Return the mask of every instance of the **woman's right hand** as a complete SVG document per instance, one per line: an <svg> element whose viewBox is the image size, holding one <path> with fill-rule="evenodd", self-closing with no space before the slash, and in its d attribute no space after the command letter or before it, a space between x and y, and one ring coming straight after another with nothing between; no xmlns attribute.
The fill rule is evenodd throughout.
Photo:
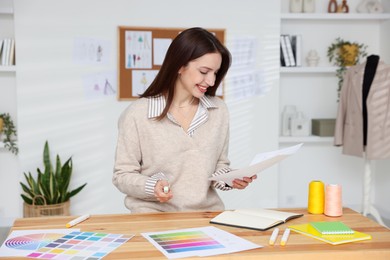
<svg viewBox="0 0 390 260"><path fill-rule="evenodd" d="M172 192L169 187L170 187L169 183L165 180L159 180L156 184L154 190L154 194L158 201L163 203L169 201L173 196ZM166 194L164 191L164 187L168 187L168 191Z"/></svg>

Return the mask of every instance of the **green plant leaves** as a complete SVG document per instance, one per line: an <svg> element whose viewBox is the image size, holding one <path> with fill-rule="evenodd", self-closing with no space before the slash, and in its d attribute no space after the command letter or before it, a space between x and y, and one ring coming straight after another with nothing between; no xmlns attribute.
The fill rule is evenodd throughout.
<svg viewBox="0 0 390 260"><path fill-rule="evenodd" d="M44 166L45 168L43 173L38 167L37 170L37 179L35 180L30 172L28 174L24 173L27 184L20 182L24 194L21 194L22 199L28 204L33 204L33 202L37 205L52 204L56 204L65 202L78 193L86 186L86 183L71 191L68 190L72 174L73 165L72 164L72 158L69 158L62 166L59 155L56 156L56 163L55 172L51 162L48 142L46 141L44 148L43 157ZM44 196L43 200L40 196Z"/></svg>
<svg viewBox="0 0 390 260"><path fill-rule="evenodd" d="M345 41L339 37L328 47L327 54L329 61L334 65L338 67L336 71L336 75L338 79L338 98L340 97L340 93L343 83L344 76L346 69L347 71L346 59L350 60L351 65L355 65L359 63L361 58L367 57L367 51L366 53L367 45L356 42ZM352 46L356 48L356 57L351 57L349 53L346 52L345 46L352 47Z"/></svg>
<svg viewBox="0 0 390 260"><path fill-rule="evenodd" d="M5 148L6 148L10 151L16 155L18 154L18 149L16 141L12 139L13 135L16 138L17 134L16 128L12 119L9 113L2 113L4 114L0 114L0 117L3 121L3 130L5 137L3 140Z"/></svg>

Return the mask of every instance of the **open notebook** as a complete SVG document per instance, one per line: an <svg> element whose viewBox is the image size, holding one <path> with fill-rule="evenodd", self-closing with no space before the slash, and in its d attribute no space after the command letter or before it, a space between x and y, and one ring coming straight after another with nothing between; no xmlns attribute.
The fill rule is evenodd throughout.
<svg viewBox="0 0 390 260"><path fill-rule="evenodd" d="M310 223L305 223L307 224L294 225L288 226L291 230L304 235L317 239L330 244L335 245L353 242L358 241L367 240L371 239L371 235L355 231L351 234L322 234L313 227Z"/></svg>
<svg viewBox="0 0 390 260"><path fill-rule="evenodd" d="M259 230L263 231L283 223L291 219L296 218L303 216L303 214L264 209L239 209L232 211L224 211L209 221L213 224L218 224L238 227Z"/></svg>

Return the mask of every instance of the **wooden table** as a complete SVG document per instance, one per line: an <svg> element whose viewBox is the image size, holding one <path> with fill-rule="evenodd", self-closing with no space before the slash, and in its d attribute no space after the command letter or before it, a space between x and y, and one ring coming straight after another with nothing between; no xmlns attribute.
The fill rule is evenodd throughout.
<svg viewBox="0 0 390 260"><path fill-rule="evenodd" d="M274 246L269 246L268 241L273 229L266 231L259 231L218 225L214 226L263 246L262 248L225 255L201 258L204 259L285 259L289 260L296 259L329 259L333 260L342 259L354 260L359 259L390 259L390 231L386 228L350 209L344 209L343 217L336 218L354 229L372 235L372 240L356 242L340 245L331 245L309 237L296 233L292 231L286 246L282 247L278 243ZM175 213L132 214L110 215L92 215L90 219L74 227L86 231L126 234L136 234L133 238L108 255L105 259L168 259L139 233L153 232L209 226L209 220L220 212L180 212ZM17 219L11 230L36 229L53 229L64 228L66 223L76 217L65 217L33 218ZM303 217L289 221L285 224L278 226L282 232L288 225L304 223L312 221L323 221L336 219L322 215L312 215L307 213L306 209L280 209L289 212L305 213ZM202 259L197 257L185 259ZM280 241L281 233L277 241Z"/></svg>

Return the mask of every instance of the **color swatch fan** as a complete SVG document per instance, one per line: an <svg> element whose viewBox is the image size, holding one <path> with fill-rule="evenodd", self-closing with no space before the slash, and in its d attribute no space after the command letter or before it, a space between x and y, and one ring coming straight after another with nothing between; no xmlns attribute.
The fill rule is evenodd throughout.
<svg viewBox="0 0 390 260"><path fill-rule="evenodd" d="M22 236L16 237L5 241L5 246L9 248L25 250L36 250L49 244L53 241L62 237L63 235L64 234L48 233L39 233L37 234L33 234Z"/></svg>
<svg viewBox="0 0 390 260"><path fill-rule="evenodd" d="M41 230L15 230L10 233L3 243L0 248L0 257L24 257L33 252L39 249L68 234L74 231L79 231L79 229L43 229Z"/></svg>

